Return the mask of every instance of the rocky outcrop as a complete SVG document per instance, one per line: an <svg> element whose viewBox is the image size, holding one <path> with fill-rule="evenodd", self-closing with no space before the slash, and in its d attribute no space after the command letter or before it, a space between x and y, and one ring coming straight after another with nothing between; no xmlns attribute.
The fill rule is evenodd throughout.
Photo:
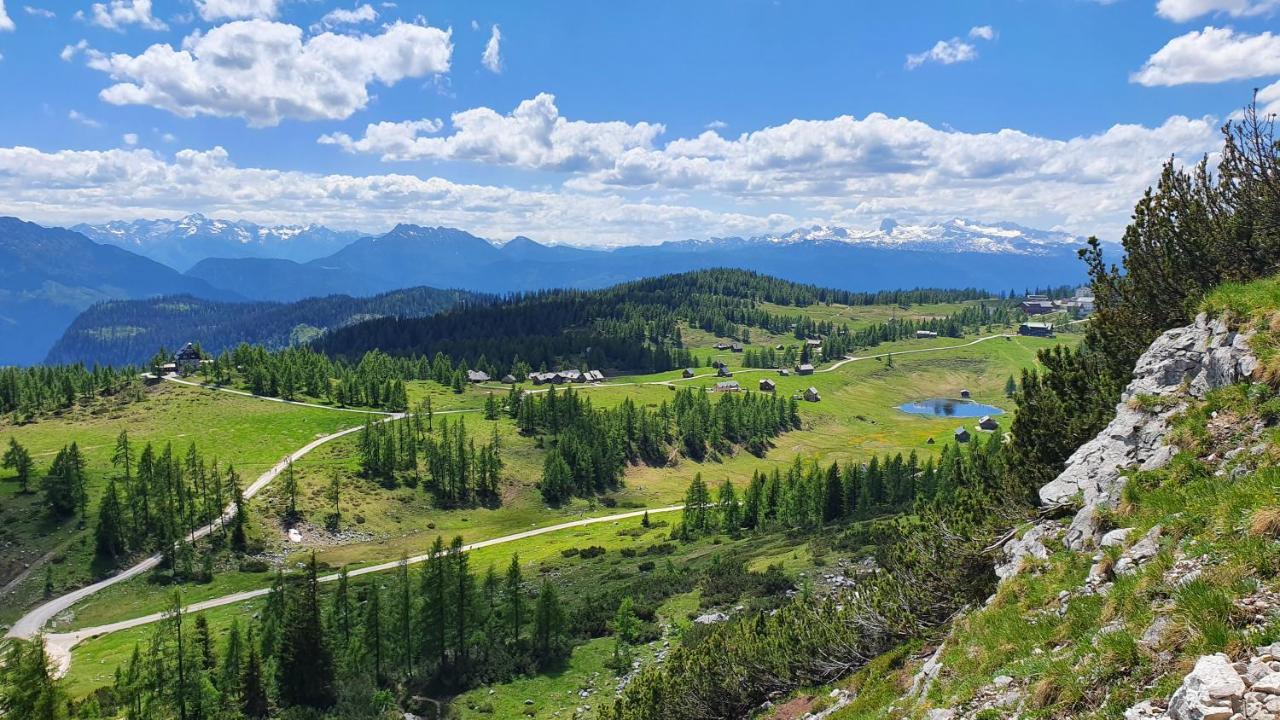
<svg viewBox="0 0 1280 720"><path fill-rule="evenodd" d="M1047 505L1078 503L1079 508L1063 540L1070 549L1084 549L1098 543L1098 510L1115 505L1123 487L1125 471L1136 468L1157 470L1171 459L1174 453L1165 440L1170 417L1181 409L1184 398L1202 398L1210 391L1251 377L1259 364L1247 342L1252 333L1234 331L1221 319L1211 320L1202 314L1190 325L1163 333L1138 360L1131 383L1126 387L1112 423L1070 457L1062 474L1039 490L1040 500Z"/></svg>
<svg viewBox="0 0 1280 720"><path fill-rule="evenodd" d="M1202 656L1167 703L1161 700L1144 700L1124 713L1127 720L1275 720L1280 717L1280 644L1257 648L1256 654L1245 661L1233 663L1223 654Z"/></svg>
<svg viewBox="0 0 1280 720"><path fill-rule="evenodd" d="M1003 580L1017 574L1029 559L1047 559L1050 553L1047 543L1060 538L1062 534L1062 526L1058 521L1044 520L1033 525L1019 536L1012 539L1003 546L1004 560L996 563L994 569L997 577Z"/></svg>
<svg viewBox="0 0 1280 720"><path fill-rule="evenodd" d="M1040 501L1057 517L1074 509L1068 520L1041 519L1004 542L994 571L1002 581L1049 557L1054 545L1093 552L1093 563L1082 589L1060 591L1056 602L1044 611L1065 615L1069 603L1078 597L1109 592L1117 578L1135 573L1168 548L1172 562L1163 578L1170 587L1181 587L1199 577L1210 557L1190 557L1159 524L1147 530L1102 527L1099 518L1119 501L1128 472L1161 469L1177 454L1166 440L1174 416L1191 400L1204 398L1210 391L1252 378L1259 364L1249 345L1250 332L1236 332L1223 321L1199 315L1193 324L1163 333L1139 359L1113 419L1101 433L1078 449L1068 460L1062 473L1039 490ZM1125 720L1280 720L1280 661L1269 646L1250 662L1233 664L1225 655L1203 656L1172 698L1147 700L1127 710ZM1017 717L1028 691L1023 682L1003 675L980 688L960 707L933 709L924 716L931 720L985 716L994 711L1004 717ZM1155 653L1173 626L1167 604L1153 608L1153 619L1141 632L1140 645ZM942 671L936 654L918 672L908 697L922 698ZM1265 597L1242 611L1265 618L1271 605ZM1118 619L1100 630L1099 634L1128 631Z"/></svg>

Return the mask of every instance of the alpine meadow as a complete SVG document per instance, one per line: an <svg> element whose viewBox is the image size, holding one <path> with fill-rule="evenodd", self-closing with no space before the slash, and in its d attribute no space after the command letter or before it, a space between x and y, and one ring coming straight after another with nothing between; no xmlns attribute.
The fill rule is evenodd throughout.
<svg viewBox="0 0 1280 720"><path fill-rule="evenodd" d="M0 712L3 720L1277 720L1280 716L1280 276L1280 5L1270 0L1005 0L884 7L816 0L715 0L703 3L367 2L360 0L0 0L0 83L8 94L0 152Z"/></svg>

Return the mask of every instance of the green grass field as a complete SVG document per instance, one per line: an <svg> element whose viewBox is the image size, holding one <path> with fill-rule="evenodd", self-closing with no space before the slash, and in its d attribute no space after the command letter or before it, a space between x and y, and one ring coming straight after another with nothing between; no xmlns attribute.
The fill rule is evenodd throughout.
<svg viewBox="0 0 1280 720"><path fill-rule="evenodd" d="M612 495L619 507L612 509L582 498L560 508L545 507L535 486L541 474L542 453L533 439L520 436L507 418L496 420L506 464L501 507L437 510L423 488L386 489L358 476L354 435L324 446L297 463L304 543L288 544L279 517L283 505L278 486L268 488L253 502L255 521L269 552L295 566L304 553L314 550L319 560L330 567L366 565L424 552L436 536L461 536L467 543L585 517L612 514L631 507L658 507L679 503L693 473L700 472L715 485L725 478L744 485L754 471L788 467L795 458L862 462L877 454L917 451L922 458L936 452L962 420L907 415L896 408L904 402L937 396L958 397L961 389L969 389L974 399L1012 410L1003 394L1006 378L1034 364L1036 351L1074 338L998 338L954 349L914 353L910 351L969 343L972 339L909 340L876 347L874 354L895 353L892 369L886 360L867 359L850 362L831 372L785 378L770 370L738 371L734 378L750 389L764 376L776 380L779 393L793 394L813 385L824 398L818 403L801 402L803 428L780 436L763 459L744 452L698 463L685 460L667 468L634 467L626 474L624 487ZM155 611L164 606L171 589L140 578L114 587L78 605L73 615L60 620L59 627L87 627ZM656 406L673 395L672 386L714 387L716 377L681 380L678 371L659 374L613 378L608 384L576 388L598 405L609 406L629 398L642 405ZM209 583L182 588L189 602L265 585L266 577L229 568ZM330 509L322 494L334 472L343 476L343 524L336 535L321 527L321 519ZM488 440L494 423L477 413L451 416L449 422L465 422L480 442ZM462 397L432 382L413 383L414 393L480 399L487 390L471 387ZM521 546L521 555L559 552L560 540L545 535ZM501 547L500 554L507 557L514 548ZM576 531L590 536L593 527ZM1010 415L1000 421L1007 428Z"/></svg>
<svg viewBox="0 0 1280 720"><path fill-rule="evenodd" d="M425 552L437 535L472 542L582 518L679 503L692 475L700 471L713 486L726 478L743 485L755 471L788 466L796 459L863 463L873 455L916 452L923 458L938 451L958 425L973 427L977 420L912 416L897 409L902 403L933 397L955 397L969 389L973 399L1005 409L1000 430L1007 430L1014 409L1004 393L1006 379L1034 366L1036 353L1055 344L1077 344L1080 334L1068 331L1056 338L1000 337L972 344L979 336L900 341L854 352L860 358L804 377L740 368L741 355L711 349L720 338L686 328L685 341L696 353L725 360L745 390L754 391L762 377L776 381L779 393L789 397L813 386L823 395L820 403L801 402L802 428L780 436L763 458L742 452L697 463L685 460L664 468L632 467L608 504L581 498L559 508L545 507L537 490L544 454L538 439L520 436L509 419L484 420L480 412L450 415L449 422L464 422L478 443L487 442L496 425L505 462L501 507L439 510L422 487L388 489L359 477L355 435L324 445L297 463L303 543L289 544L280 518L283 502L277 482L251 502L252 532L274 564L293 569L312 550L328 568L363 566ZM115 434L127 427L135 442L196 442L205 454L233 462L247 479L316 436L363 422L359 415L280 404L200 389L163 385L150 389L147 401L109 412L80 411L16 429L0 423L0 441L13 434L46 465L61 444L75 438L89 453L95 494L105 481ZM517 552L531 580L552 575L563 592L584 592L637 575L636 560L624 559L618 550L644 547L667 538L665 525L640 534L638 518L565 530L473 551L471 567L503 566ZM611 701L617 678L605 665L614 645L611 638L597 638L577 647L563 670L513 682L494 692L480 687L453 700L452 711L462 718L574 715L576 709ZM164 610L176 589L187 603L269 585L270 573L243 572L224 560L212 582L175 587L154 584L145 576L115 586L83 602L54 622L57 630L88 627ZM36 525L38 495L14 499L12 483L0 482L8 517L38 541L21 551L31 558L61 547L54 584L66 588L85 581L92 541L88 530ZM694 565L728 549L749 552L748 566L757 572L776 562L794 577L808 573L826 562L808 543L780 535L682 544L672 562ZM617 376L600 385L574 386L598 406L613 406L628 399L653 408L670 399L677 387L713 388L718 378L682 379L679 370L651 375ZM152 630L142 627L91 640L78 646L68 683L77 696L109 681L113 670ZM896 317L938 317L960 310L962 303L908 308L819 306L802 309L807 317L858 327ZM505 385L470 386L461 394L433 382L417 381L407 384L412 406L429 397L435 411L482 409L487 394L505 395ZM679 634L700 605L696 591L671 598L659 613L670 634ZM342 478L341 523L336 533L321 526L331 508L323 493L335 473ZM44 575L31 574L14 603L6 602L0 620L11 619L38 597ZM215 634L221 638L232 619L256 611L256 602L207 610ZM791 335L774 336L752 329L751 348L798 343ZM607 548L606 556L588 561L563 557L563 551L590 545ZM646 662L663 645L660 641L637 652ZM360 583L387 578L379 574L360 577ZM795 315L798 309L777 307L771 311ZM678 512L653 519L677 522Z"/></svg>
<svg viewBox="0 0 1280 720"><path fill-rule="evenodd" d="M231 463L248 483L288 453L322 435L363 422L360 415L301 407L167 383L149 387L144 400L121 407L103 404L80 408L19 427L0 420L0 443L14 438L32 453L39 477L62 446L77 441L88 463L90 523L100 495L112 471L111 459L118 433L126 429L138 452L147 441L159 448L170 442L180 454L193 441L206 458L217 457L224 468ZM0 546L0 583L10 583L29 564L35 569L4 598L0 622L10 622L42 594L46 567L51 567L54 593L83 584L90 579L89 561L93 551L92 529L81 528L78 519L54 521L45 510L37 479L32 493L23 495L5 471L0 471L0 526L4 541Z"/></svg>

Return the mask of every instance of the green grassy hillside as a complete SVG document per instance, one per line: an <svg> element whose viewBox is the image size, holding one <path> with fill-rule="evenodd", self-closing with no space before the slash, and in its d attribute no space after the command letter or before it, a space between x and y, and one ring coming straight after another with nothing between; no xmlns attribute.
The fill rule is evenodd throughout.
<svg viewBox="0 0 1280 720"><path fill-rule="evenodd" d="M46 579L51 577L53 594L84 584L91 578L90 562L94 547L91 527L81 527L78 518L56 519L46 510L39 480L60 448L74 441L85 455L89 508L96 508L109 476L114 472L111 461L118 434L125 429L139 450L147 442L159 449L169 443L180 454L193 442L205 456L235 465L241 476L251 480L291 452L319 436L363 422L359 415L301 407L165 383L148 387L144 400L121 406L105 400L21 426L0 419L0 442L17 441L33 455L37 478L30 493L22 494L8 471L0 471L0 527L5 539L0 545L0 582L8 586L25 573L25 579L7 590L0 616L0 622L11 622L20 611L43 594Z"/></svg>

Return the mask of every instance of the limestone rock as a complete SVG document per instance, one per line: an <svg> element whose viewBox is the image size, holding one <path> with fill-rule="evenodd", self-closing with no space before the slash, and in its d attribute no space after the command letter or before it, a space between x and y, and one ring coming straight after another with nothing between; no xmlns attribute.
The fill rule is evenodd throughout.
<svg viewBox="0 0 1280 720"><path fill-rule="evenodd" d="M1006 560L995 565L995 573L1002 580L1015 575L1020 571L1027 558L1046 559L1049 555L1049 551L1044 542L1061 535L1061 527L1056 521L1042 521L1029 528L1022 536L1010 540L1003 548Z"/></svg>
<svg viewBox="0 0 1280 720"><path fill-rule="evenodd" d="M1168 714L1170 720L1227 720L1242 707L1246 687L1225 654L1201 656L1192 672L1186 676L1182 685L1170 700Z"/></svg>
<svg viewBox="0 0 1280 720"><path fill-rule="evenodd" d="M1132 468L1157 469L1168 462L1174 453L1164 440L1170 416L1181 409L1183 395L1200 398L1212 390L1251 377L1258 364L1248 344L1249 334L1231 331L1221 319L1209 321L1202 313L1191 325L1170 330L1160 336L1139 359L1111 423L1094 438L1080 447L1068 460L1063 473L1038 491L1043 505L1079 501L1082 506L1063 539L1070 549L1084 549L1097 541L1096 508L1114 506L1123 487L1122 471ZM1144 409L1135 401L1142 397L1167 398L1155 413Z"/></svg>
<svg viewBox="0 0 1280 720"><path fill-rule="evenodd" d="M1151 528L1145 536L1132 546L1123 552L1117 561L1114 570L1115 575L1120 576L1131 574L1137 571L1140 566L1155 556L1159 551L1159 539L1162 533L1162 527L1158 525Z"/></svg>
<svg viewBox="0 0 1280 720"><path fill-rule="evenodd" d="M1099 544L1102 547L1119 546L1123 546L1128 537L1132 532L1134 528L1121 528L1107 532L1102 538Z"/></svg>

